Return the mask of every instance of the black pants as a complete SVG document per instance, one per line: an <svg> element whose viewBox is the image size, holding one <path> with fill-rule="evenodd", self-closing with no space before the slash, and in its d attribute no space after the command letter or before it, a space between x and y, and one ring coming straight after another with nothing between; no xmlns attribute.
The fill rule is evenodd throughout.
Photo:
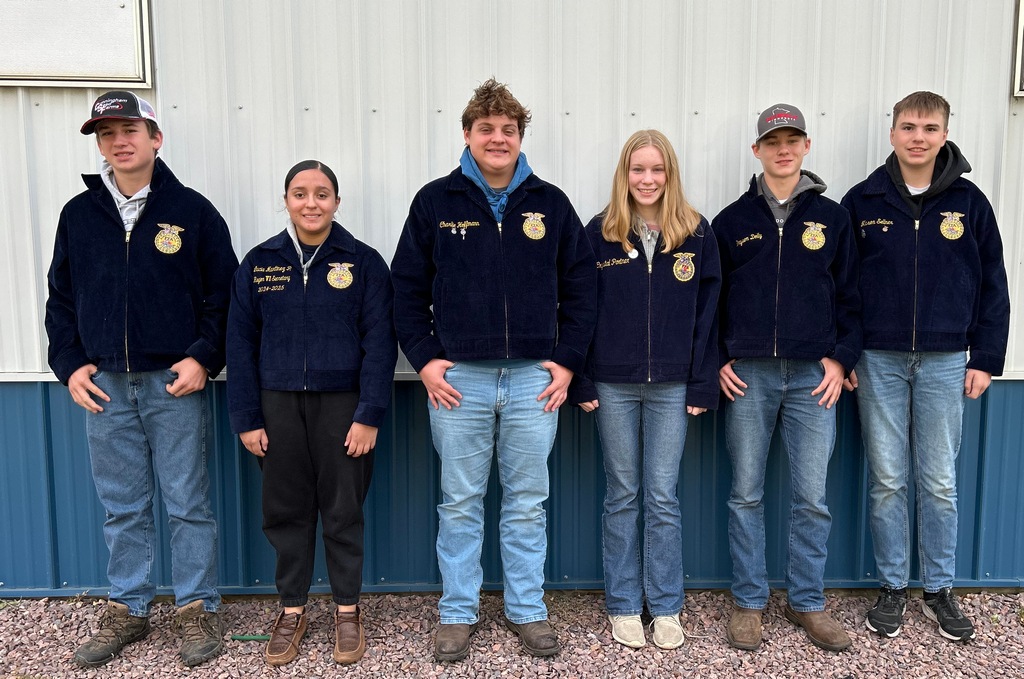
<svg viewBox="0 0 1024 679"><path fill-rule="evenodd" d="M264 390L261 395L269 447L261 462L262 474L263 532L277 553L276 582L282 606L302 606L306 603L313 572L318 511L321 518L328 574L334 602L345 606L359 602L363 558L363 504L372 478L373 452L355 458L347 456L344 444L358 401L358 394L351 392L288 392Z"/></svg>

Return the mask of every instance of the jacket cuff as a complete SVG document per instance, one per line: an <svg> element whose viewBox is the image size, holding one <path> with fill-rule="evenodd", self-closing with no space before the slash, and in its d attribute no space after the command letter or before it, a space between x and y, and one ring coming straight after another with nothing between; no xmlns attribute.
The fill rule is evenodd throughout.
<svg viewBox="0 0 1024 679"><path fill-rule="evenodd" d="M52 368L55 375L62 384L66 386L71 375L79 368L91 362L80 347L69 350L53 361Z"/></svg>
<svg viewBox="0 0 1024 679"><path fill-rule="evenodd" d="M556 363L571 370L576 374L583 372L585 362L585 356L576 352L562 344L557 344L552 353L551 360Z"/></svg>
<svg viewBox="0 0 1024 679"><path fill-rule="evenodd" d="M1005 356L1001 354L992 354L988 353L971 351L966 368L971 369L980 370L989 373L993 376L998 376L1002 375L1005 361Z"/></svg>
<svg viewBox="0 0 1024 679"><path fill-rule="evenodd" d="M598 399L596 385L590 380L579 375L575 375L569 386L567 394L567 401L569 405L577 406L581 403L587 403Z"/></svg>
<svg viewBox="0 0 1024 679"><path fill-rule="evenodd" d="M186 350L186 355L192 358L202 365L208 372L210 378L216 377L220 373L224 366L224 361L223 352L220 352L204 339L198 339Z"/></svg>
<svg viewBox="0 0 1024 679"><path fill-rule="evenodd" d="M852 351L841 345L837 345L834 350L832 358L840 363L844 369L847 376L855 367L859 359L859 354Z"/></svg>
<svg viewBox="0 0 1024 679"><path fill-rule="evenodd" d="M414 346L407 350L403 347L403 351L407 359L418 374L429 361L443 356L444 352L443 347L436 336L431 335L427 337Z"/></svg>
<svg viewBox="0 0 1024 679"><path fill-rule="evenodd" d="M230 424L232 432L237 435L246 432L266 427L261 409L256 409L232 412L229 415Z"/></svg>
<svg viewBox="0 0 1024 679"><path fill-rule="evenodd" d="M686 405L689 406L705 408L709 410L717 410L719 405L720 389L716 389L712 393L711 391L695 390L688 387L686 395Z"/></svg>
<svg viewBox="0 0 1024 679"><path fill-rule="evenodd" d="M356 408L352 421L368 426L374 427L379 429L382 425L388 408L361 403Z"/></svg>

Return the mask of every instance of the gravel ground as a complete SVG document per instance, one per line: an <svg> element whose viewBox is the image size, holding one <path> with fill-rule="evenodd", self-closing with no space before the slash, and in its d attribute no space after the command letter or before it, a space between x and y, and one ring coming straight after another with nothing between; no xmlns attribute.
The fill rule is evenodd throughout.
<svg viewBox="0 0 1024 679"><path fill-rule="evenodd" d="M965 645L944 640L920 611L917 597L908 609L903 632L896 639L881 639L864 629L864 617L874 598L874 592L830 593L827 605L853 637L853 648L837 655L812 646L802 632L783 618L784 594L774 593L765 616L765 644L757 653L731 649L724 638L731 598L724 592L688 592L682 619L688 640L680 649L665 652L651 645L634 651L613 642L605 616L601 592L555 592L547 593L551 620L562 641L562 652L550 659L536 659L522 653L518 640L502 626L500 594L483 594L480 625L469 657L460 663L439 664L432 657L432 632L437 621L436 595L365 595L363 603L368 640L368 652L358 664L344 669L332 662L331 604L323 598L312 601L310 626L297 660L282 668L269 668L262 659L263 641L226 641L224 654L198 668L185 668L177 659L178 639L170 630L174 607L164 600L153 607L153 633L145 640L128 646L121 656L102 668L81 671L72 662L73 651L91 632L104 601L87 598L0 601L0 677L190 677L195 678L347 676L372 677L795 677L819 679L850 677L1024 677L1024 592L982 592L961 595L962 607L977 626L977 639ZM227 634L266 634L276 612L276 601L269 598L227 598L224 611Z"/></svg>

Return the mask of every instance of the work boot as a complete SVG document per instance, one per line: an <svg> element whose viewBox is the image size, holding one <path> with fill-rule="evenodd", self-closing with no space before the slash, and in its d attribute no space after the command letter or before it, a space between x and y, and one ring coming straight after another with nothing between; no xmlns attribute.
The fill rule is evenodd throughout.
<svg viewBox="0 0 1024 679"><path fill-rule="evenodd" d="M844 650L850 646L852 642L848 635L836 621L826 611L797 612L787 604L785 611L785 618L804 629L809 639L816 645L824 649L837 652Z"/></svg>
<svg viewBox="0 0 1024 679"><path fill-rule="evenodd" d="M219 613L205 611L202 600L197 600L177 610L174 626L182 633L182 645L180 651L180 656L184 664L191 667L202 663L218 655L223 647L223 624Z"/></svg>
<svg viewBox="0 0 1024 679"><path fill-rule="evenodd" d="M98 631L77 649L74 655L75 662L80 666L85 668L102 666L111 660L128 644L146 637L150 630L150 624L147 617L130 616L128 606L110 600L100 618Z"/></svg>
<svg viewBox="0 0 1024 679"><path fill-rule="evenodd" d="M744 650L756 650L762 642L762 610L745 608L734 605L728 626L727 633L729 643L732 647Z"/></svg>
<svg viewBox="0 0 1024 679"><path fill-rule="evenodd" d="M543 620L520 624L514 623L505 617L505 624L507 628L519 636L523 646L528 653L537 657L544 657L556 654L560 649L557 637L547 620Z"/></svg>
<svg viewBox="0 0 1024 679"><path fill-rule="evenodd" d="M477 623L467 624L457 623L453 624L440 624L436 632L434 654L436 659L440 661L451 662L462 660L468 654L470 646L470 635L476 631Z"/></svg>

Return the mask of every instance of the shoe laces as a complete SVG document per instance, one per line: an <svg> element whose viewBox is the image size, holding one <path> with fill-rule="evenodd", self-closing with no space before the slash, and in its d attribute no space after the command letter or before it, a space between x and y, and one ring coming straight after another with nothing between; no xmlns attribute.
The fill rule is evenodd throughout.
<svg viewBox="0 0 1024 679"><path fill-rule="evenodd" d="M904 591L883 588L880 595L880 599L878 603L878 608L886 612L896 613L905 605L906 597Z"/></svg>
<svg viewBox="0 0 1024 679"><path fill-rule="evenodd" d="M181 631L184 642L196 642L204 640L217 635L213 623L214 614L203 612L176 621L176 627Z"/></svg>
<svg viewBox="0 0 1024 679"><path fill-rule="evenodd" d="M128 636L129 627L132 623L130 617L121 615L107 608L102 614L100 618L98 632L91 638L96 641L108 642Z"/></svg>
<svg viewBox="0 0 1024 679"><path fill-rule="evenodd" d="M945 618L957 619L958 620L964 617L955 598L948 588L938 591L932 605L941 612Z"/></svg>

